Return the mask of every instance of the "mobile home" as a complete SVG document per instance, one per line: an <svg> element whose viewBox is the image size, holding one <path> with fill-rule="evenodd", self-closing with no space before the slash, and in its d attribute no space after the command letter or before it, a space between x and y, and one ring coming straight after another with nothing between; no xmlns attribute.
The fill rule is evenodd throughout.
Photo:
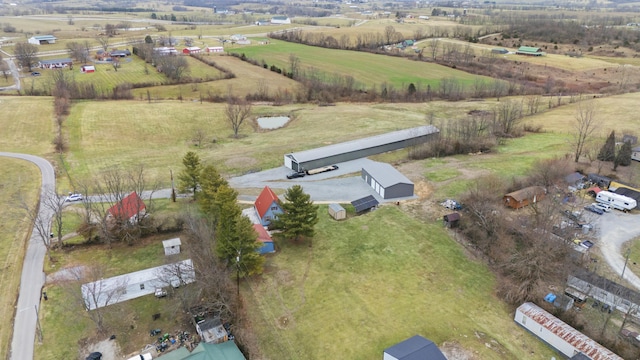
<svg viewBox="0 0 640 360"><path fill-rule="evenodd" d="M637 206L637 202L632 198L607 191L602 191L597 194L596 199L597 202L610 205L612 208L624 211L628 211L633 209Z"/></svg>

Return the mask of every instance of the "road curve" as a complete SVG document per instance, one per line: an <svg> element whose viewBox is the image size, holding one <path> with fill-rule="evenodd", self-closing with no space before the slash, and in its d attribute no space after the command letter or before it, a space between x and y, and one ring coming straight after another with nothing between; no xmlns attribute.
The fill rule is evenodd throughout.
<svg viewBox="0 0 640 360"><path fill-rule="evenodd" d="M37 319L36 312L40 305L41 291L45 280L43 268L46 249L42 241L38 236L36 231L32 231L24 260L19 292L18 302L15 311L13 334L10 351L10 360L22 360L33 359ZM40 194L45 193L45 188L55 188L55 172L53 166L45 159L31 155L14 153L0 152L0 156L20 159L34 163L41 170L42 180ZM41 198L39 208L44 219L50 222L52 215L42 203Z"/></svg>
<svg viewBox="0 0 640 360"><path fill-rule="evenodd" d="M624 243L640 236L640 222L637 214L626 214L614 210L603 215L600 220L600 237L599 246L605 260L612 270L620 276L624 269L624 279L628 281L636 289L640 290L640 278L629 269L625 267L625 259L621 252Z"/></svg>

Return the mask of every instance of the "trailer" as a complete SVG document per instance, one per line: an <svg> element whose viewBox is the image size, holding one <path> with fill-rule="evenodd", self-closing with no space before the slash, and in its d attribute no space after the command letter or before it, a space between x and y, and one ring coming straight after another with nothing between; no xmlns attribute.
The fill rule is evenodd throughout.
<svg viewBox="0 0 640 360"><path fill-rule="evenodd" d="M312 175L330 171L337 170L339 166L335 165L329 165L331 166L327 166L308 170L306 172L307 175Z"/></svg>
<svg viewBox="0 0 640 360"><path fill-rule="evenodd" d="M632 198L607 191L600 191L595 198L597 202L610 205L612 208L626 212L633 209L637 206L637 202Z"/></svg>

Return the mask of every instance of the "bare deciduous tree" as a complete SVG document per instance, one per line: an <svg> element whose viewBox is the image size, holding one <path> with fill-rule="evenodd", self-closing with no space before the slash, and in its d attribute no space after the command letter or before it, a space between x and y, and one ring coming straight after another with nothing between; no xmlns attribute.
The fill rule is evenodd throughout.
<svg viewBox="0 0 640 360"><path fill-rule="evenodd" d="M105 52L109 50L108 49L110 42L110 38L108 35L104 34L105 35L100 35L96 36L96 40L100 45Z"/></svg>
<svg viewBox="0 0 640 360"><path fill-rule="evenodd" d="M239 138L238 137L239 130L241 126L250 115L252 107L250 102L243 100L238 99L230 96L227 103L225 110L225 114L226 118L233 130L235 138Z"/></svg>
<svg viewBox="0 0 640 360"><path fill-rule="evenodd" d="M574 161L577 163L585 150L585 144L587 143L597 127L596 112L595 106L593 102L579 102L576 111L574 129L575 130L572 134L572 145L574 149Z"/></svg>
<svg viewBox="0 0 640 360"><path fill-rule="evenodd" d="M17 43L14 47L14 52L15 56L19 63L23 67L28 68L28 71L31 71L33 67L38 61L37 52L38 54L38 47L35 45L27 43Z"/></svg>

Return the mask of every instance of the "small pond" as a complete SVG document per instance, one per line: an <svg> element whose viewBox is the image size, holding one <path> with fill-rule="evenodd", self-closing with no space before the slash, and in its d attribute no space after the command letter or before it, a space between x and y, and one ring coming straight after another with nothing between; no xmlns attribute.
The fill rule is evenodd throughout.
<svg viewBox="0 0 640 360"><path fill-rule="evenodd" d="M290 118L286 116L275 116L271 117L261 117L257 119L258 126L262 129L276 129L282 127L290 121Z"/></svg>

